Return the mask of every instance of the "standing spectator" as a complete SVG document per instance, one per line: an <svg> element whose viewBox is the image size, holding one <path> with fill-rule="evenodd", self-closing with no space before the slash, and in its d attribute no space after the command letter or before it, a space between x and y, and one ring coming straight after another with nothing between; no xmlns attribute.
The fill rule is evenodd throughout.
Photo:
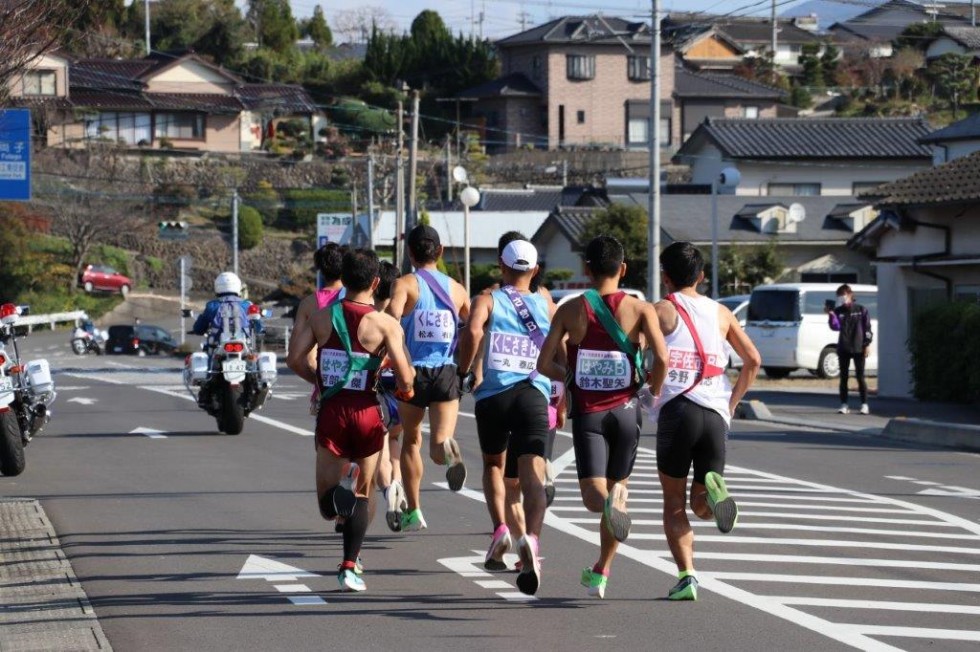
<svg viewBox="0 0 980 652"><path fill-rule="evenodd" d="M849 285L843 284L836 290L836 306L825 305L825 310L828 314L829 328L840 333L837 348L840 366L840 380L839 389L841 406L838 412L842 414L849 414L848 397L849 367L853 359L861 402L860 413L866 415L870 413L867 401L867 386L865 378L865 363L873 336L870 317L867 309L854 301L854 294Z"/></svg>

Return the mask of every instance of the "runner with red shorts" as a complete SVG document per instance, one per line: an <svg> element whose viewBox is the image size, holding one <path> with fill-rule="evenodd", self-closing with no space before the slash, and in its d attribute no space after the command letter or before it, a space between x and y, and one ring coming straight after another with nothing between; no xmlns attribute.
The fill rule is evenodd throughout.
<svg viewBox="0 0 980 652"><path fill-rule="evenodd" d="M347 290L346 298L315 314L304 324L298 326L299 331L286 362L294 372L320 389L320 405L316 428L316 483L320 512L328 521L343 516L343 560L337 576L343 591L364 591L365 583L355 572L357 556L363 543L369 522L368 499L386 431L375 391L377 370L386 354L390 359L400 396L405 400L411 397L414 371L403 344L403 333L397 321L374 308L373 293L379 281L379 260L372 250L353 250L344 255L341 279ZM308 354L315 345L318 349L316 370L308 363Z"/></svg>

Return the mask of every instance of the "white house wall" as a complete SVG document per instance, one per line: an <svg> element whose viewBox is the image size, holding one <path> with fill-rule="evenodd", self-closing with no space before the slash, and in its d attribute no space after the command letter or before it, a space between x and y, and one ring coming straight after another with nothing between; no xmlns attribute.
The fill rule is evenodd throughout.
<svg viewBox="0 0 980 652"><path fill-rule="evenodd" d="M939 165L968 155L976 151L980 151L980 137L974 140L945 143L933 147L934 160L933 161L934 165Z"/></svg>
<svg viewBox="0 0 980 652"><path fill-rule="evenodd" d="M172 93L180 93L231 94L233 89L233 82L229 78L206 66L192 60L182 62L151 77L147 84L147 91L151 92Z"/></svg>

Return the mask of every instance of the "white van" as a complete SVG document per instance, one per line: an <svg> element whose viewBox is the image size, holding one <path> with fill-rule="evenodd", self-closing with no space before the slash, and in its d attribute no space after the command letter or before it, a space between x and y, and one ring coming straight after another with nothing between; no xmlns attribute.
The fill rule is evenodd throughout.
<svg viewBox="0 0 980 652"><path fill-rule="evenodd" d="M839 376L840 371L836 348L839 334L829 328L827 315L824 310L826 302L836 300L837 283L789 283L758 286L753 289L749 303L746 330L756 346L762 358L763 369L770 378L784 378L797 369L806 369L821 377L832 378ZM872 323L872 330L877 336L877 286L851 284L856 302L868 308ZM878 373L877 340L875 336L866 364L866 374Z"/></svg>

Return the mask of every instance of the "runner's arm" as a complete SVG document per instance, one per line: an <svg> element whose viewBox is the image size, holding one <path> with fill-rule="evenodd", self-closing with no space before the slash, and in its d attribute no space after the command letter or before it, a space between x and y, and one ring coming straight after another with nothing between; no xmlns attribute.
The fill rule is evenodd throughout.
<svg viewBox="0 0 980 652"><path fill-rule="evenodd" d="M466 374L471 370L484 337L485 326L489 320L492 307L492 296L480 294L474 301L466 325L461 334L459 347L458 370L459 374Z"/></svg>
<svg viewBox="0 0 980 652"><path fill-rule="evenodd" d="M316 341L310 319L302 320L297 319L297 323L290 338L289 351L286 361L289 368L306 381L312 384L316 384L316 370L310 362L310 353L316 345Z"/></svg>
<svg viewBox="0 0 980 652"><path fill-rule="evenodd" d="M667 348L657 312L653 305L644 303L641 309L641 315L642 333L653 354L653 365L647 380L650 391L655 396L659 396L667 373Z"/></svg>
<svg viewBox="0 0 980 652"><path fill-rule="evenodd" d="M723 317L727 319L728 325L726 339L743 361L738 378L732 390L729 406L730 413L734 415L735 409L744 396L755 379L761 366L761 356L753 343L730 310L720 306Z"/></svg>
<svg viewBox="0 0 980 652"><path fill-rule="evenodd" d="M407 275L397 279L393 284L391 298L385 312L398 321L402 318L408 298Z"/></svg>
<svg viewBox="0 0 980 652"><path fill-rule="evenodd" d="M565 319L569 312L566 306L574 305L574 302L569 302L555 313L549 332L542 346L537 362L537 367L538 372L553 380L564 382L567 373L565 365L559 362L559 355L563 353L563 344L567 331Z"/></svg>
<svg viewBox="0 0 980 652"><path fill-rule="evenodd" d="M453 298L457 303L457 310L460 322L465 323L469 316L471 311L471 303L470 299L467 295L465 287L453 280L452 291L453 289Z"/></svg>
<svg viewBox="0 0 980 652"><path fill-rule="evenodd" d="M294 319L294 327L290 335L290 340L288 346L288 350L292 351L296 344L295 339L300 330L299 326L307 324L316 304L316 296L310 295L301 300L297 308Z"/></svg>
<svg viewBox="0 0 980 652"><path fill-rule="evenodd" d="M414 385L415 371L404 341L404 333L399 322L395 319L384 315L388 319L384 319L382 328L384 343L390 363L390 367L393 369L399 390L406 393L411 391Z"/></svg>

